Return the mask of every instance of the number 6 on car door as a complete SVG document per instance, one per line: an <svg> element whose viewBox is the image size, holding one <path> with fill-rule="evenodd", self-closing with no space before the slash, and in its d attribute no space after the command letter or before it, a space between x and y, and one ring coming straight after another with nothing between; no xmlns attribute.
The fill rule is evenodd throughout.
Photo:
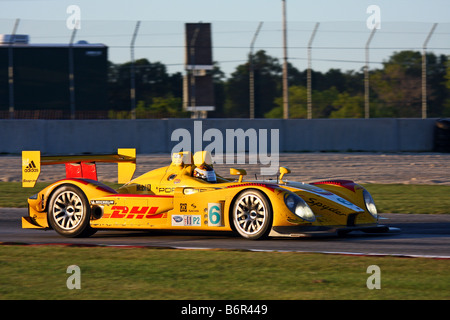
<svg viewBox="0 0 450 320"><path fill-rule="evenodd" d="M222 214L221 203L208 203L208 226L214 226L218 227L223 226L222 221Z"/></svg>

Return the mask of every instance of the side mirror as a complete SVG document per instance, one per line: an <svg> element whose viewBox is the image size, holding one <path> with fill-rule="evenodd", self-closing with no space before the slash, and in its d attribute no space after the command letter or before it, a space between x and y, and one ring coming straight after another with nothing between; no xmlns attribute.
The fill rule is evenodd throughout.
<svg viewBox="0 0 450 320"><path fill-rule="evenodd" d="M285 174L287 174L291 172L291 170L285 167L280 167L280 174L279 179L281 183L285 183L282 181L282 177L283 178Z"/></svg>
<svg viewBox="0 0 450 320"><path fill-rule="evenodd" d="M247 174L246 171L247 170L242 169L230 168L230 174L233 175L239 175L239 178L238 182L242 182L243 176Z"/></svg>

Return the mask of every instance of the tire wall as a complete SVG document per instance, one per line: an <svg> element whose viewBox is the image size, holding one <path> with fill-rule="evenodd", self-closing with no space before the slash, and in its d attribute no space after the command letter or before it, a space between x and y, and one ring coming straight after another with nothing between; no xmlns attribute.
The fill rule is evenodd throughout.
<svg viewBox="0 0 450 320"><path fill-rule="evenodd" d="M439 152L441 152L450 153L450 119L440 119L436 121L434 131L434 151Z"/></svg>

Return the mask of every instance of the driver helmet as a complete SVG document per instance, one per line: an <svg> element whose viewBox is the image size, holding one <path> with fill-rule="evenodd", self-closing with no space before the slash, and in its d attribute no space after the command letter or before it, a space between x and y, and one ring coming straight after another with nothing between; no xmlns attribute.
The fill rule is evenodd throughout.
<svg viewBox="0 0 450 320"><path fill-rule="evenodd" d="M195 169L193 175L194 177L202 179L208 182L216 182L216 175L214 170L212 166L205 164L204 164L196 168Z"/></svg>

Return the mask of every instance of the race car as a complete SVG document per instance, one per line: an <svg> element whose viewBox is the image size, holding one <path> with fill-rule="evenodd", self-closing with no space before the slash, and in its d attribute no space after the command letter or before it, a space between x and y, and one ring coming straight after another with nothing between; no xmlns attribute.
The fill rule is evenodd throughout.
<svg viewBox="0 0 450 320"><path fill-rule="evenodd" d="M41 156L39 151L22 151L23 187L33 187L39 177L41 165L65 164L66 177L48 186L28 199L28 216L22 218L22 228L52 229L66 237L84 237L92 235L99 230L111 229L154 230L186 230L233 231L244 238L256 240L274 236L298 237L319 234L343 234L357 230L371 233L388 232L389 228L378 223L378 213L373 199L365 188L349 180L330 180L308 183L288 181L285 176L291 172L287 167L280 167L276 182L271 180L243 180L247 170L232 167L229 173L231 177L226 178L216 173L208 151L199 151L194 154L187 151L172 154L171 162L167 166L152 170L132 180L136 165L136 149L118 149L117 155ZM118 164L118 182L123 185L116 190L98 181L96 165L102 162L113 162Z"/></svg>

